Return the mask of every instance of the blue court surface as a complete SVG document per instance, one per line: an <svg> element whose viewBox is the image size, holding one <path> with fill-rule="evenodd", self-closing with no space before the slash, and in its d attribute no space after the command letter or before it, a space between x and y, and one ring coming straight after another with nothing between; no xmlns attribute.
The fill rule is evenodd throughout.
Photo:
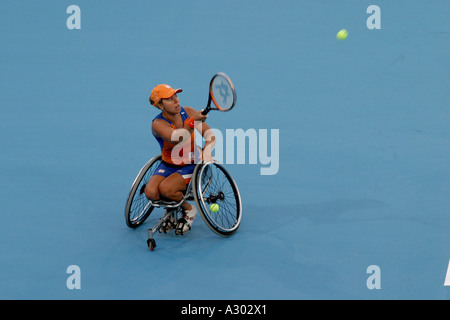
<svg viewBox="0 0 450 320"><path fill-rule="evenodd" d="M365 299L450 299L450 287L445 285L450 256L450 6L449 0L424 1L246 0L30 1L1 0L0 5L0 178L0 299L224 299ZM227 239L214 234L198 215L191 232L184 236L157 234L157 249L152 253L146 245L147 229L157 222L163 210L155 210L142 227L132 230L125 225L124 206L132 183L142 165L161 151L150 130L151 119L159 112L147 102L152 88L162 82L184 90L179 95L182 105L201 109L206 106L209 81L216 72L226 72L237 86L237 105L230 113L210 112L207 123L223 135L223 163L227 148L226 133L242 129L247 135L245 147L232 146L235 160L225 163L239 186L243 204L243 218L239 231ZM348 29L348 38L340 42L335 38L339 29ZM75 274L80 288L69 289L67 285ZM69 271L72 265L78 266L80 273ZM71 5L78 6L80 12L68 10ZM381 9L367 12L372 4ZM238 164L238 153L246 157Z"/></svg>

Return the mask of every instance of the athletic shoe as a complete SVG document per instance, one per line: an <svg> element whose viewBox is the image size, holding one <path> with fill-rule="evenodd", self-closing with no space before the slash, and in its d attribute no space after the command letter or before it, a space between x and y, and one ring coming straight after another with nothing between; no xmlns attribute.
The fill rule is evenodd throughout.
<svg viewBox="0 0 450 320"><path fill-rule="evenodd" d="M183 211L182 217L179 219L176 227L175 234L178 235L184 235L187 231L191 230L191 227L195 218L197 214L197 210L195 206L190 210L188 211Z"/></svg>

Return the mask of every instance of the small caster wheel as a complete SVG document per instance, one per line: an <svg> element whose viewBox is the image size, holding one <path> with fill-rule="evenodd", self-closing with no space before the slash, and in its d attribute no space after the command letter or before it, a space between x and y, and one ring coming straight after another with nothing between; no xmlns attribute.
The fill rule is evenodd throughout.
<svg viewBox="0 0 450 320"><path fill-rule="evenodd" d="M152 238L151 238L147 240L147 244L150 250L153 251L154 251L154 250L156 247L156 243L154 239Z"/></svg>

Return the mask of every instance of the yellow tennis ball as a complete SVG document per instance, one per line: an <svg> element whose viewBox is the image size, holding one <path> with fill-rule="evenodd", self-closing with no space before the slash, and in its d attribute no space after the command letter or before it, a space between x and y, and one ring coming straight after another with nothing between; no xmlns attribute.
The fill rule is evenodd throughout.
<svg viewBox="0 0 450 320"><path fill-rule="evenodd" d="M345 29L340 30L337 34L336 37L339 40L344 40L346 39L348 35L348 31Z"/></svg>
<svg viewBox="0 0 450 320"><path fill-rule="evenodd" d="M210 205L210 211L214 213L215 213L219 211L219 205L216 203L214 203Z"/></svg>

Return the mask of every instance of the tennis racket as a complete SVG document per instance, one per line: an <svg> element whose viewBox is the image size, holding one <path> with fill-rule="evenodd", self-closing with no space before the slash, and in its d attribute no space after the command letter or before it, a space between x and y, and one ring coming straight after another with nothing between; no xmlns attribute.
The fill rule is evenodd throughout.
<svg viewBox="0 0 450 320"><path fill-rule="evenodd" d="M209 111L213 110L217 110L225 112L231 110L235 106L237 97L235 89L233 84L230 78L224 73L221 72L214 75L210 82L209 95L207 106L202 112L203 115L206 115Z"/></svg>

